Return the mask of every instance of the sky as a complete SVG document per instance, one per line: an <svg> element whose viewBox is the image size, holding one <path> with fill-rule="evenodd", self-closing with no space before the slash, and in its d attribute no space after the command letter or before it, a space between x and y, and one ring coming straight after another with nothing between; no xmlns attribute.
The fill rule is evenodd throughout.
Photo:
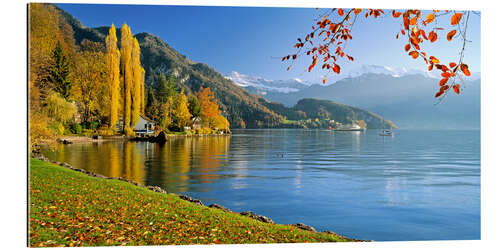
<svg viewBox="0 0 500 250"><path fill-rule="evenodd" d="M312 58L305 57L299 58L290 71L285 70L289 65L281 62L281 57L295 53L293 46L298 37L302 37L311 31L311 27L323 11L312 8L232 7L182 6L150 5L63 4L56 4L78 19L86 27L109 26L113 23L119 27L124 23L128 24L134 33L147 32L160 37L172 47L193 61L205 63L227 76L233 71L274 80L298 78L307 81L320 82L326 73L317 67L310 74L307 70ZM401 19L394 19L387 9L387 15L375 19L360 17L353 28L353 39L348 43L345 51L355 58L355 62L345 61L340 64L342 73L346 73L363 65L380 65L395 68L419 69L423 71L427 68L423 60L411 59L404 50L405 41L394 38L401 25ZM480 72L480 15L471 14L469 25L465 61L472 72ZM431 46L422 46L425 51L445 62L458 61L461 43L458 38L449 43L445 37L446 33L438 33L441 37ZM448 15L437 19L438 25L446 30L450 28Z"/></svg>

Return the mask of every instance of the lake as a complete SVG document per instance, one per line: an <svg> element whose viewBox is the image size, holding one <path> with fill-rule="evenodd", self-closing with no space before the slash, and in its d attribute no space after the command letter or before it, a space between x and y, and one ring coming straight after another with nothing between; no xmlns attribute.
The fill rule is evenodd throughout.
<svg viewBox="0 0 500 250"><path fill-rule="evenodd" d="M218 136L174 138L163 145L145 142L112 142L60 145L52 152L44 150L45 155L52 159L107 176L128 178L142 184L160 186L170 192L185 194L201 200L206 204L216 203L238 212L249 210L268 217L281 224L302 223L313 226L319 231L330 230L345 236L359 239L380 241L407 240L463 240L480 239L480 130L462 131L396 130L393 137L378 136L379 130L368 130L364 132L336 132L321 130L263 129L259 130L234 130L232 136Z"/></svg>

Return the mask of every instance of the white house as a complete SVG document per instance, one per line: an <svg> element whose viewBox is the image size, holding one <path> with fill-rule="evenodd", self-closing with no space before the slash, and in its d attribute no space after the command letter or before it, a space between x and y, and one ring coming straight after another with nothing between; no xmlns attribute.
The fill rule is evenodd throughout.
<svg viewBox="0 0 500 250"><path fill-rule="evenodd" d="M138 121L133 128L134 132L138 135L152 135L154 134L155 122L152 120L146 117L145 115L141 114ZM123 130L123 122L122 118L119 118L119 120L115 128L118 132Z"/></svg>
<svg viewBox="0 0 500 250"><path fill-rule="evenodd" d="M152 120L141 114L138 121L135 125L133 129L136 134L139 135L149 135L154 134L154 132L155 122Z"/></svg>

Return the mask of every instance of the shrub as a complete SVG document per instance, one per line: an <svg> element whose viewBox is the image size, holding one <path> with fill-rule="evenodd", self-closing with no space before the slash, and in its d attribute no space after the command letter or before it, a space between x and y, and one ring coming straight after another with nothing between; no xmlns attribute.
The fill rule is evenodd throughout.
<svg viewBox="0 0 500 250"><path fill-rule="evenodd" d="M98 129L97 133L99 134L97 135L106 136L110 136L115 134L115 131L113 129L105 128L101 128L99 129Z"/></svg>
<svg viewBox="0 0 500 250"><path fill-rule="evenodd" d="M87 136L92 136L94 133L94 131L89 129L84 129L86 128L82 129L82 135Z"/></svg>
<svg viewBox="0 0 500 250"><path fill-rule="evenodd" d="M63 123L68 121L72 119L74 115L77 111L76 107L71 103L66 101L65 99L61 97L56 93L51 93L47 98L46 102L46 106L44 109L45 114L49 117L59 122Z"/></svg>
<svg viewBox="0 0 500 250"><path fill-rule="evenodd" d="M74 123L70 125L70 131L75 134L81 134L82 132L82 127L81 125L77 123Z"/></svg>

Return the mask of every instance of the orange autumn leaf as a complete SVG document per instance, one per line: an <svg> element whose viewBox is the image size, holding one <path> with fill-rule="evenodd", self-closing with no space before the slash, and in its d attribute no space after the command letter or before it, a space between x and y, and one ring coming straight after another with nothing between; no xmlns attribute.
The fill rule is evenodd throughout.
<svg viewBox="0 0 500 250"><path fill-rule="evenodd" d="M456 94L460 94L460 87L459 89L460 85L459 84L455 84L453 87L453 91L454 90Z"/></svg>
<svg viewBox="0 0 500 250"><path fill-rule="evenodd" d="M313 67L317 64L317 57L313 57L313 61L311 65L309 67L308 71L310 72Z"/></svg>
<svg viewBox="0 0 500 250"><path fill-rule="evenodd" d="M405 51L408 52L409 51L411 47L410 44L406 44L405 47Z"/></svg>
<svg viewBox="0 0 500 250"><path fill-rule="evenodd" d="M338 14L341 16L345 15L344 14L344 12L342 8L339 8L338 10Z"/></svg>
<svg viewBox="0 0 500 250"><path fill-rule="evenodd" d="M450 41L451 41L453 37L456 33L456 30L454 30L450 31L447 35L447 40Z"/></svg>
<svg viewBox="0 0 500 250"><path fill-rule="evenodd" d="M441 86L445 85L448 81L449 78L445 78L447 77L443 78L442 78L439 84L441 85L439 86Z"/></svg>
<svg viewBox="0 0 500 250"><path fill-rule="evenodd" d="M454 68L457 64L453 62L450 62L449 64L450 68Z"/></svg>
<svg viewBox="0 0 500 250"><path fill-rule="evenodd" d="M433 31L431 31L428 36L428 37L430 41L431 42L435 42L437 39L437 34Z"/></svg>
<svg viewBox="0 0 500 250"><path fill-rule="evenodd" d="M339 74L340 72L340 66L336 64L334 64L334 67L332 69L335 73Z"/></svg>
<svg viewBox="0 0 500 250"><path fill-rule="evenodd" d="M434 19L435 17L433 13L431 13L427 15L426 21L427 23L431 23Z"/></svg>
<svg viewBox="0 0 500 250"><path fill-rule="evenodd" d="M360 8L356 8L355 10L354 8L354 12L357 16L357 14L361 13L362 9Z"/></svg>
<svg viewBox="0 0 500 250"><path fill-rule="evenodd" d="M414 59L418 58L419 55L417 51L412 51L408 53L410 54L408 55L412 56L413 60Z"/></svg>
<svg viewBox="0 0 500 250"><path fill-rule="evenodd" d="M395 12L393 9L392 14L394 18L397 18L403 13L399 12Z"/></svg>
<svg viewBox="0 0 500 250"><path fill-rule="evenodd" d="M436 64L440 62L438 59L433 56L429 56L431 57L429 58L431 62Z"/></svg>
<svg viewBox="0 0 500 250"><path fill-rule="evenodd" d="M324 77L323 82L323 84L325 84L327 79L328 78Z"/></svg>
<svg viewBox="0 0 500 250"><path fill-rule="evenodd" d="M435 96L436 98L440 96L445 92L441 91L438 91L440 92L437 92Z"/></svg>
<svg viewBox="0 0 500 250"><path fill-rule="evenodd" d="M461 13L457 13L453 15L451 19L451 25L457 25L460 21L462 17L463 14Z"/></svg>
<svg viewBox="0 0 500 250"><path fill-rule="evenodd" d="M440 75L443 77L444 77L448 78L452 76L451 73L447 72L444 72Z"/></svg>
<svg viewBox="0 0 500 250"><path fill-rule="evenodd" d="M417 17L416 16L412 18L411 17L409 24L411 25L415 25L417 22Z"/></svg>
<svg viewBox="0 0 500 250"><path fill-rule="evenodd" d="M461 64L460 67L461 71L465 74L463 75L470 76L471 74L470 72L467 65L465 64Z"/></svg>

